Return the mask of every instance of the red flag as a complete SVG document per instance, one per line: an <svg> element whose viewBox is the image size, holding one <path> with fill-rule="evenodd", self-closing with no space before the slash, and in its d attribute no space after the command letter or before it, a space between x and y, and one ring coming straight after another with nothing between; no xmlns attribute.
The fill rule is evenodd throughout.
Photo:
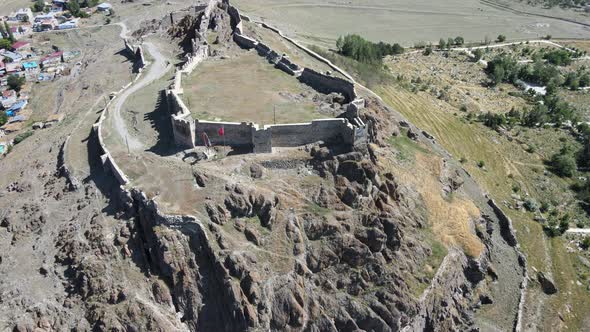
<svg viewBox="0 0 590 332"><path fill-rule="evenodd" d="M222 126L219 130L218 132L219 136L224 136L224 127Z"/></svg>

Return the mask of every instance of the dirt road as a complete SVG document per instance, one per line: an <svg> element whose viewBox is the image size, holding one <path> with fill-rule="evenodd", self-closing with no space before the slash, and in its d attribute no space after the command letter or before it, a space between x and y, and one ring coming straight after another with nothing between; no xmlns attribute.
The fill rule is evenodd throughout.
<svg viewBox="0 0 590 332"><path fill-rule="evenodd" d="M171 65L164 56L160 53L155 45L149 42L145 42L143 45L154 60L150 65L148 71L134 84L120 94L117 99L113 107L114 125L116 131L123 141L127 143L130 150L136 151L144 148L143 144L129 132L126 124L121 114L121 111L128 97L147 86L151 83L159 79L169 70Z"/></svg>

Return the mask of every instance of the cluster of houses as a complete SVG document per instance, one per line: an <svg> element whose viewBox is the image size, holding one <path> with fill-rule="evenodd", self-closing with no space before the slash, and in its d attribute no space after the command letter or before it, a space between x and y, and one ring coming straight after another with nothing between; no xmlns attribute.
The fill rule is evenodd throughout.
<svg viewBox="0 0 590 332"><path fill-rule="evenodd" d="M33 31L40 32L54 30L64 30L76 28L78 27L79 19L72 17L67 8L68 0L53 0L49 2L45 2L45 10L41 13L35 16L30 8L24 8L20 9L6 17L6 20L12 22L18 22L30 24ZM108 12L112 9L112 5L108 3L102 3L97 6L95 10L101 12ZM86 8L81 10L90 15L95 9Z"/></svg>
<svg viewBox="0 0 590 332"><path fill-rule="evenodd" d="M19 131L30 116L31 111L26 109L31 88L31 84L25 83L21 90L18 92L10 88L8 81L10 76L21 78L26 82L41 82L52 81L58 76L69 70L69 63L81 54L79 51L73 51L49 50L45 51L37 50L30 45L28 41L17 41L10 50L0 50L0 91L1 93L0 102L4 113L8 116L8 122L0 128L0 137Z"/></svg>
<svg viewBox="0 0 590 332"><path fill-rule="evenodd" d="M45 5L45 11L35 16L30 8L20 9L0 20L0 25L9 29L0 35L0 39L9 37L13 42L9 49L0 49L0 114L4 113L9 120L0 127L0 155L6 154L9 144L8 137L11 137L26 127L27 122L33 111L27 107L30 93L33 87L32 83L51 81L70 70L69 63L80 55L80 51L65 51L49 48L34 47L25 37L30 37L32 33L53 30L63 30L77 28L79 19L73 17L67 10L68 0L46 0ZM57 114L49 117L46 121L34 123L32 129L38 129L48 127L62 120L63 114ZM8 83L10 76L17 77L25 82L19 92L12 89ZM97 11L108 12L113 8L106 2L95 7Z"/></svg>

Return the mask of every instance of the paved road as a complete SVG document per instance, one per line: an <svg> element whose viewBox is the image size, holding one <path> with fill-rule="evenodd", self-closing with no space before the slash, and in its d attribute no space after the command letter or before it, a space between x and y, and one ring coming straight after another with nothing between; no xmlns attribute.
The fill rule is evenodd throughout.
<svg viewBox="0 0 590 332"><path fill-rule="evenodd" d="M135 151L143 149L144 145L128 131L127 124L121 115L121 111L128 97L134 93L144 88L153 82L159 79L169 70L171 66L164 56L159 52L156 46L149 42L145 42L143 45L146 51L147 50L154 60L150 65L147 74L144 70L144 75L134 84L129 88L122 92L117 98L112 110L114 118L114 128L124 142L126 141L130 149Z"/></svg>

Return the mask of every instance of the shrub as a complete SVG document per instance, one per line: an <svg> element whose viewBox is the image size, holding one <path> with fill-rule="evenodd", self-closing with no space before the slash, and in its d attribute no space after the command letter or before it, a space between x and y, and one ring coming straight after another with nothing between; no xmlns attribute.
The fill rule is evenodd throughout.
<svg viewBox="0 0 590 332"><path fill-rule="evenodd" d="M477 162L477 166L480 168L486 167L485 166L485 162L482 160L481 160Z"/></svg>
<svg viewBox="0 0 590 332"><path fill-rule="evenodd" d="M523 206L526 210L530 212L534 212L538 209L538 205L536 201L535 200L531 198L527 198L524 202Z"/></svg>
<svg viewBox="0 0 590 332"><path fill-rule="evenodd" d="M431 55L433 51L431 46L428 46L424 49L423 54L423 55L427 56Z"/></svg>
<svg viewBox="0 0 590 332"><path fill-rule="evenodd" d="M581 241L580 246L585 250L586 250L590 249L590 236L587 236Z"/></svg>
<svg viewBox="0 0 590 332"><path fill-rule="evenodd" d="M33 135L33 131L28 131L17 135L14 139L14 145L18 144L25 140L27 138Z"/></svg>
<svg viewBox="0 0 590 332"><path fill-rule="evenodd" d="M8 121L8 117L5 112L1 111L0 112L0 126L4 125Z"/></svg>

